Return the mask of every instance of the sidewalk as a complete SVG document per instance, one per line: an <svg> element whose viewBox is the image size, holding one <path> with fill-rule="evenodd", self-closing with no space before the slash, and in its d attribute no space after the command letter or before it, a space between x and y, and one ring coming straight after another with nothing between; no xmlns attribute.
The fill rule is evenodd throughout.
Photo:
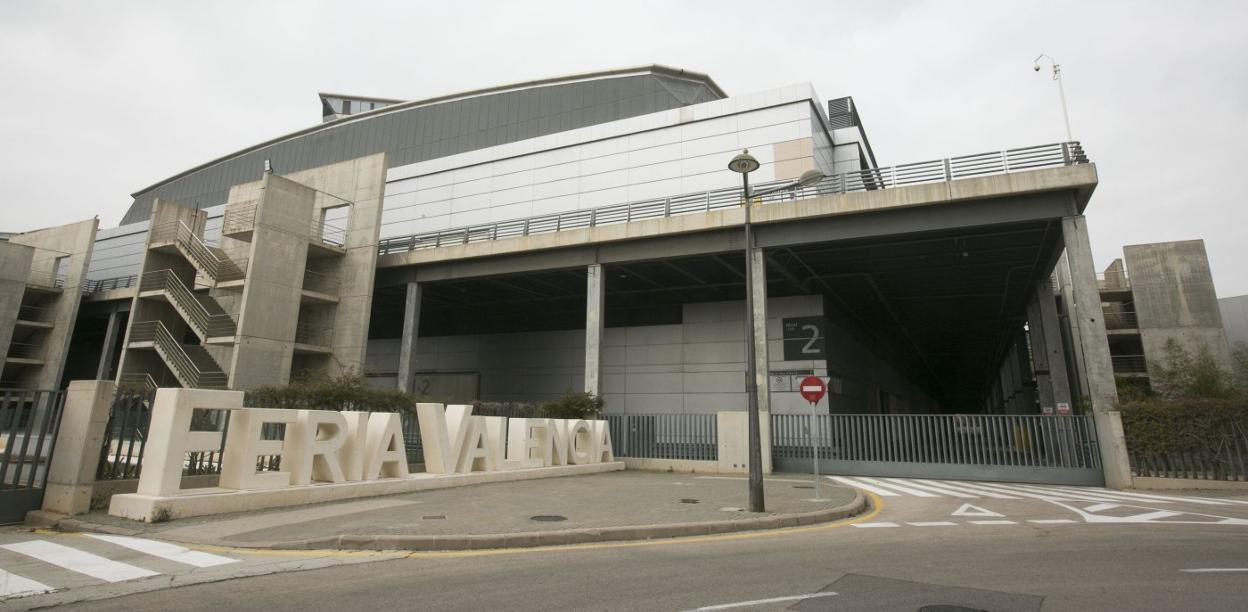
<svg viewBox="0 0 1248 612"><path fill-rule="evenodd" d="M814 500L813 479L808 475L779 475L765 480L767 513L744 512L748 497L745 478L628 471L601 474L482 485L289 508L184 519L155 524L138 523L98 512L61 520L57 528L74 531L101 531L190 543L232 547L300 549L451 550L533 546L672 537L787 527L836 520L864 512L867 501L853 489L824 481L821 500Z"/></svg>

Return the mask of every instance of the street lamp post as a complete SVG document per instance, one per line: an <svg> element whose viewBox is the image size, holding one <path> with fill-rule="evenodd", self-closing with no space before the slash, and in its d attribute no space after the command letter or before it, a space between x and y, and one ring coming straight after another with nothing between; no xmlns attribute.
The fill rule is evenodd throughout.
<svg viewBox="0 0 1248 612"><path fill-rule="evenodd" d="M1061 71L1061 67L1054 58L1045 54L1040 54L1034 59L1033 71L1041 71L1040 60L1045 58L1050 63L1052 68L1053 80L1057 81L1058 85L1067 137L1067 142L1073 142L1073 139L1070 124Z"/></svg>
<svg viewBox="0 0 1248 612"><path fill-rule="evenodd" d="M755 341L753 292L751 215L751 197L748 174L759 168L760 164L746 149L730 161L728 168L743 175L744 213L744 242L746 289L745 303L746 313L746 375L745 386L747 395L748 423L748 471L749 511L758 513L765 512L765 508L761 466L761 442L755 358Z"/></svg>

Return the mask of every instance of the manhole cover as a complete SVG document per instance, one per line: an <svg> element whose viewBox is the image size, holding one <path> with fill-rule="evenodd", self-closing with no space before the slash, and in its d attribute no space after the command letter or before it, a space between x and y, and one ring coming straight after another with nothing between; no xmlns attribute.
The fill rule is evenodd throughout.
<svg viewBox="0 0 1248 612"><path fill-rule="evenodd" d="M919 607L919 612L988 612L979 608L975 608L958 605L944 604L936 604Z"/></svg>
<svg viewBox="0 0 1248 612"><path fill-rule="evenodd" d="M445 520L447 516L443 515L429 515L421 517L425 520Z"/></svg>
<svg viewBox="0 0 1248 612"><path fill-rule="evenodd" d="M796 489L814 489L813 485L793 485L792 487Z"/></svg>
<svg viewBox="0 0 1248 612"><path fill-rule="evenodd" d="M531 520L541 522L556 522L563 521L567 520L567 517L559 515L538 515L530 517Z"/></svg>
<svg viewBox="0 0 1248 612"><path fill-rule="evenodd" d="M689 504L698 504L699 502L700 501L696 499L684 498L680 500L680 503Z"/></svg>

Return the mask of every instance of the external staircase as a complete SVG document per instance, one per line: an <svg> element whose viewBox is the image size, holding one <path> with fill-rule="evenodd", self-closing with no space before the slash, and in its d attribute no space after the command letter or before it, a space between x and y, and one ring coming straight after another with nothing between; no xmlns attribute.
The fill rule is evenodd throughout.
<svg viewBox="0 0 1248 612"><path fill-rule="evenodd" d="M153 232L153 242L166 243L175 249L203 275L217 285L244 280L245 275L246 261L234 261L222 249L207 244L181 220L158 227Z"/></svg>
<svg viewBox="0 0 1248 612"><path fill-rule="evenodd" d="M228 384L228 376L202 345L190 345L179 342L161 321L146 321L135 323L130 333L129 348L151 348L159 355L182 386L190 388L225 389Z"/></svg>
<svg viewBox="0 0 1248 612"><path fill-rule="evenodd" d="M204 343L233 343L237 328L236 322L212 297L194 293L172 270L159 270L143 274L140 282L139 293L140 297L152 297L163 298L174 308Z"/></svg>

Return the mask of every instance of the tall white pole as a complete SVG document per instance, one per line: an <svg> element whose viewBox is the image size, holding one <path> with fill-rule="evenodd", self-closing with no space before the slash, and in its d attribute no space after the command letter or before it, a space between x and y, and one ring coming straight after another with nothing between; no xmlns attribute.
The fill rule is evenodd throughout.
<svg viewBox="0 0 1248 612"><path fill-rule="evenodd" d="M812 451L815 486L815 499L821 499L821 493L819 459L819 447L816 437L818 431L816 409L817 402L810 402L810 442Z"/></svg>
<svg viewBox="0 0 1248 612"><path fill-rule="evenodd" d="M1063 114L1067 137L1067 142L1073 142L1073 138L1069 118L1066 98L1064 92L1064 87L1059 64L1054 64L1053 70L1055 80L1057 80L1059 87L1059 94L1061 99Z"/></svg>

